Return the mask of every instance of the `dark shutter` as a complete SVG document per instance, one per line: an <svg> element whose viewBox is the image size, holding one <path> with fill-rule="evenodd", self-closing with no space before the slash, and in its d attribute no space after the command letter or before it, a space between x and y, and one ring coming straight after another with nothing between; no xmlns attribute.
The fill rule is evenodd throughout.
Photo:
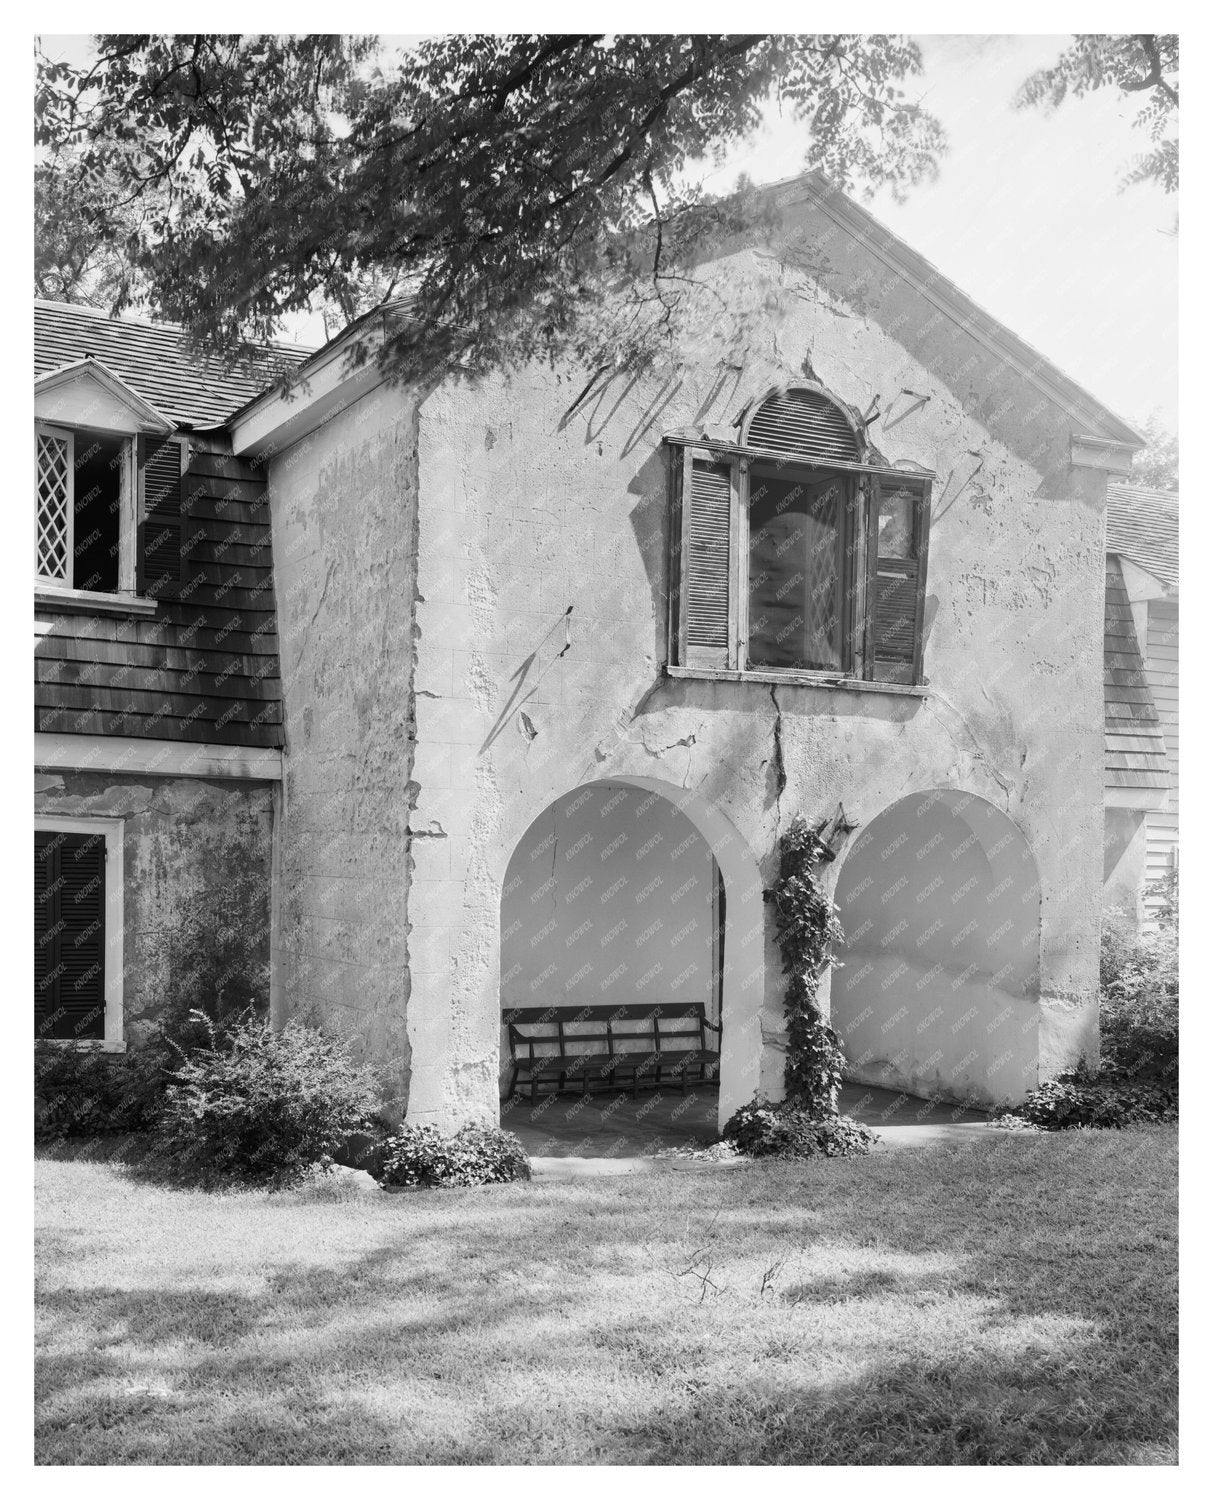
<svg viewBox="0 0 1213 1500"><path fill-rule="evenodd" d="M680 661L687 665L729 667L731 543L734 504L731 465L692 457L684 473L681 512L681 556L679 609L682 628Z"/></svg>
<svg viewBox="0 0 1213 1500"><path fill-rule="evenodd" d="M138 572L138 593L154 597L168 597L175 593L181 580L182 564L183 493L181 444L177 438L160 439L140 436L138 452L139 484Z"/></svg>
<svg viewBox="0 0 1213 1500"><path fill-rule="evenodd" d="M926 480L909 474L903 478L880 476L872 479L869 538L868 623L865 646L865 676L871 680L909 684L922 682L923 625L930 508L930 483Z"/></svg>
<svg viewBox="0 0 1213 1500"><path fill-rule="evenodd" d="M104 1039L105 997L105 835L35 831L35 1039Z"/></svg>

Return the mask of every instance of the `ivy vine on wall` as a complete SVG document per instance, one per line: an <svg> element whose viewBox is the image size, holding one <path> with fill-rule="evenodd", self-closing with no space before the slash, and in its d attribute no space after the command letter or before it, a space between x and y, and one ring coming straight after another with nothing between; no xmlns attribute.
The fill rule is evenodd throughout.
<svg viewBox="0 0 1213 1500"><path fill-rule="evenodd" d="M833 817L812 828L799 813L779 839L779 875L774 887L765 894L775 909L776 934L788 980L785 995L788 1043L785 1065L785 1086L788 1102L817 1115L837 1115L844 1059L840 1039L818 1008L817 995L821 978L828 969L841 966L834 950L844 937L837 909L827 896L814 867L835 857L832 845L857 826L848 823L841 806Z"/></svg>

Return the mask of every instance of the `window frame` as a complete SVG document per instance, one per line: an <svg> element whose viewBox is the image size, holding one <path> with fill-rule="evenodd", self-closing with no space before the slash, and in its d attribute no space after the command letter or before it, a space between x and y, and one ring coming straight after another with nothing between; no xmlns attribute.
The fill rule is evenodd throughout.
<svg viewBox="0 0 1213 1500"><path fill-rule="evenodd" d="M34 606L58 612L104 614L153 619L169 592L153 594L141 590L139 558L141 532L140 521L142 487L139 457L143 433L35 417L35 461L37 466L37 439L44 434L68 441L71 458L69 475L70 519L69 534L74 568L75 455L83 442L96 438L121 445L122 461L119 478L118 557L118 587L112 591L80 589L68 581L34 572ZM164 436L178 445L183 483L188 470L190 447L186 435L173 432ZM35 468L35 532L37 537L38 476Z"/></svg>
<svg viewBox="0 0 1213 1500"><path fill-rule="evenodd" d="M39 459L40 439L47 438L64 442L67 448L66 477L67 482L66 513L65 563L68 574L72 571L74 563L75 459L75 430L70 427L35 419L35 584L44 587L60 589L72 587L69 580L38 572L38 530L40 523L40 484Z"/></svg>
<svg viewBox="0 0 1213 1500"><path fill-rule="evenodd" d="M937 476L931 470L836 460L824 462L807 457L671 433L662 440L670 452L670 571L668 577L667 676L828 687L926 697L923 657L923 598L928 560L931 485ZM843 606L840 622L842 667L824 670L790 669L750 665L749 654L749 499L751 476L754 466L801 473L818 481L832 477L847 479L852 486L843 504L846 515L839 529L841 556L852 560L838 579ZM870 605L876 563L877 479L912 481L925 487L914 532L924 581L919 590L915 628L916 651L912 682L882 681L874 676L873 633ZM695 461L729 466L731 503L727 665L716 666L686 661L686 549L682 544L688 489Z"/></svg>
<svg viewBox="0 0 1213 1500"><path fill-rule="evenodd" d="M87 817L75 818L46 813L34 816L34 832L72 833L90 836L101 834L105 842L105 928L104 1035L101 1039L35 1038L39 1045L81 1050L126 1051L124 1001L124 820L117 818Z"/></svg>

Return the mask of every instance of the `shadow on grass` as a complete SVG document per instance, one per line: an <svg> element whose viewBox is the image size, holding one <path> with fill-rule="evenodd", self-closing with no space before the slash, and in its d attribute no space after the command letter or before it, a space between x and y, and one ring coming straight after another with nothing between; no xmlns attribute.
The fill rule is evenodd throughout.
<svg viewBox="0 0 1213 1500"><path fill-rule="evenodd" d="M117 1286L80 1274L40 1294L46 1343L38 1364L41 1462L192 1463L1162 1463L1174 1461L1173 1226L1165 1221L1170 1186L1147 1149L1127 1136L1119 1145L1014 1141L990 1151L939 1151L931 1164L884 1160L773 1167L695 1184L664 1175L621 1182L458 1190L371 1201L350 1212L380 1242L353 1255L339 1245L323 1264L307 1263L307 1234L340 1212L283 1193L247 1202L282 1253L241 1268L247 1284L227 1291L205 1283L221 1273L186 1261L170 1283ZM74 1266L80 1235L46 1237L43 1258ZM796 1267L764 1293L759 1279L784 1256ZM247 1203L236 1200L219 1217L241 1223Z"/></svg>

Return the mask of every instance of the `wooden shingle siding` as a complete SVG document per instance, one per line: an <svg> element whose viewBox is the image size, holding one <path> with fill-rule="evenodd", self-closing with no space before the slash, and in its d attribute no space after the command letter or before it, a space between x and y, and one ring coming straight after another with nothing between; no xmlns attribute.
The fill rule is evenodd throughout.
<svg viewBox="0 0 1213 1500"><path fill-rule="evenodd" d="M269 516L264 475L250 464L215 449L213 440L194 437L182 494L182 576L172 598L161 598L154 620L35 611L44 631L35 642L35 728L44 732L113 735L259 747L281 746L281 700Z"/></svg>
<svg viewBox="0 0 1213 1500"><path fill-rule="evenodd" d="M1170 790L1166 807L1147 813L1146 888L1165 876L1178 854L1179 787L1178 736L1178 600L1151 600L1148 607L1146 676L1155 702L1165 745ZM1147 911L1151 912L1160 904L1156 899L1146 898Z"/></svg>
<svg viewBox="0 0 1213 1500"><path fill-rule="evenodd" d="M1104 664L1105 731L1105 786L1144 790L1164 788L1169 784L1166 749L1157 712L1139 647L1129 601L1118 559L1109 554L1106 561Z"/></svg>

